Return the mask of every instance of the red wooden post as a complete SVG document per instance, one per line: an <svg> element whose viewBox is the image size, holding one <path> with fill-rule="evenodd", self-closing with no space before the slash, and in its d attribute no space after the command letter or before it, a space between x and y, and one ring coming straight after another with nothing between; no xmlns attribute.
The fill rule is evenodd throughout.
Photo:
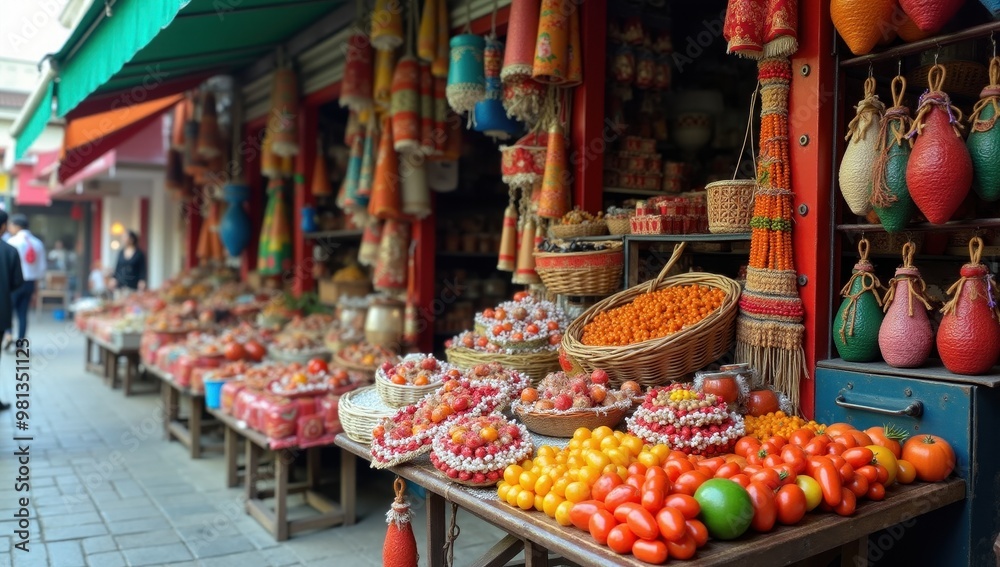
<svg viewBox="0 0 1000 567"><path fill-rule="evenodd" d="M200 210L200 204L196 197L184 202L184 209L186 217L186 233L187 252L185 260L185 269L192 269L198 265L198 242L203 221Z"/></svg>
<svg viewBox="0 0 1000 567"><path fill-rule="evenodd" d="M302 111L298 117L299 123L299 151L296 161L296 177L294 185L293 212L293 267L292 291L297 296L314 290L315 284L312 272L313 262L312 252L313 242L306 239L302 229L303 207L313 206L315 200L309 188L315 156L315 149L318 130L318 106L302 104Z"/></svg>
<svg viewBox="0 0 1000 567"><path fill-rule="evenodd" d="M437 294L436 287L435 257L436 253L436 214L432 214L421 221L413 224L412 239L416 243L415 258L416 298L414 298L417 309L420 332L418 346L421 352L433 352L435 298Z"/></svg>
<svg viewBox="0 0 1000 567"><path fill-rule="evenodd" d="M573 205L594 214L603 208L603 168L604 154L613 139L605 130L605 75L607 16L607 2L578 2L576 8L580 11L584 69L583 84L574 89L572 122L570 141L571 165L574 177Z"/></svg>
<svg viewBox="0 0 1000 567"><path fill-rule="evenodd" d="M243 177L250 190L247 205L247 210L251 223L251 237L249 243L244 252L241 272L244 278L252 271L256 269L260 236L266 200L266 194L263 177L260 170L261 160L262 142L267 119L267 115L246 123L244 130L244 141L240 148L240 152L243 163Z"/></svg>
<svg viewBox="0 0 1000 567"><path fill-rule="evenodd" d="M103 204L102 200L98 199L91 202L91 236L92 260L95 265L101 262L102 256L102 231L101 227L102 223L102 214Z"/></svg>
<svg viewBox="0 0 1000 567"><path fill-rule="evenodd" d="M832 27L829 20L829 11L822 2L801 2L800 7L799 51L792 60L793 74L789 115L792 180L796 203L795 224L793 239L796 267L807 282L799 288L804 303L806 332L804 344L809 375L814 378L816 360L829 357L832 288L830 282L832 266L831 213L829 205L832 180L832 138L834 125L831 112L834 102L834 62L830 54ZM815 397L814 380L805 380L800 389L802 412L811 417L814 413Z"/></svg>
<svg viewBox="0 0 1000 567"><path fill-rule="evenodd" d="M143 197L140 200L140 226L135 229L138 232L140 241L139 244L140 249L148 251L148 231L144 228L149 226L149 198Z"/></svg>

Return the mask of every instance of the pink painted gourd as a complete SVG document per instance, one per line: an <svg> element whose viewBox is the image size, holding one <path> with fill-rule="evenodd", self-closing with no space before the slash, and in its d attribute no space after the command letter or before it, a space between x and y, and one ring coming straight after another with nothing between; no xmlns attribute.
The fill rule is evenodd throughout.
<svg viewBox="0 0 1000 567"><path fill-rule="evenodd" d="M919 271L912 263L915 247L913 243L907 242L903 248L903 265L896 270L894 279L890 280L883 304L886 313L880 328L878 341L883 358L889 365L900 368L913 368L921 366L927 359L934 345L934 333L927 313L931 307L925 295L926 285L922 279Z"/></svg>

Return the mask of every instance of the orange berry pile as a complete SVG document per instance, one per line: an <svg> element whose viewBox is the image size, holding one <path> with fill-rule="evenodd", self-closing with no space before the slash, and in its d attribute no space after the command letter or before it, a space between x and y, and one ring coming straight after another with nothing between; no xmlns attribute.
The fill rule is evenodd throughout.
<svg viewBox="0 0 1000 567"><path fill-rule="evenodd" d="M727 294L716 287L697 285L668 287L651 293L639 295L631 303L600 313L584 327L581 341L585 346L624 346L671 335L702 320L721 306Z"/></svg>
<svg viewBox="0 0 1000 567"><path fill-rule="evenodd" d="M800 417L787 415L782 411L768 413L759 417L755 417L748 415L743 418L747 436L755 437L763 441L775 435L779 435L787 438L795 431L799 429L807 429L815 433L826 426L812 420L808 421Z"/></svg>

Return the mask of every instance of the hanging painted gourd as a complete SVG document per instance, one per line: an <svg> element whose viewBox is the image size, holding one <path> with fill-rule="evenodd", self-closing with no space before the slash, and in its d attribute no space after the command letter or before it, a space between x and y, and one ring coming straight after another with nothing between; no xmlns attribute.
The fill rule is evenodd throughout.
<svg viewBox="0 0 1000 567"><path fill-rule="evenodd" d="M899 0L899 4L905 14L910 17L919 29L925 32L933 34L938 32L947 24L963 5L966 0Z"/></svg>
<svg viewBox="0 0 1000 567"><path fill-rule="evenodd" d="M504 45L495 36L491 36L486 39L486 45L484 51L484 72L486 89L484 98L475 105L474 129L496 140L506 140L521 131L520 125L514 120L508 117L502 101L503 95L503 89L500 75Z"/></svg>
<svg viewBox="0 0 1000 567"><path fill-rule="evenodd" d="M382 232L383 222L371 216L365 223L358 255L358 261L361 265L368 266L373 266L377 261Z"/></svg>
<svg viewBox="0 0 1000 567"><path fill-rule="evenodd" d="M972 124L967 143L973 166L973 188L982 200L990 202L1000 200L1000 126L996 125L1000 117L1000 57L992 57L990 64L990 84L982 90L981 97L968 121Z"/></svg>
<svg viewBox="0 0 1000 567"><path fill-rule="evenodd" d="M851 120L846 138L848 142L839 170L839 186L842 194L850 209L855 215L865 217L871 209L872 177L878 153L880 124L886 108L875 93L875 80L870 76L865 83L864 98L857 105L855 118Z"/></svg>
<svg viewBox="0 0 1000 567"><path fill-rule="evenodd" d="M903 246L903 265L896 269L894 278L890 280L883 303L885 314L879 331L878 340L882 356L889 365L899 368L915 368L921 366L927 359L934 345L934 334L928 314L931 307L925 293L927 284L922 280L919 270L911 263L916 249L914 243L908 242Z"/></svg>
<svg viewBox="0 0 1000 567"><path fill-rule="evenodd" d="M951 298L942 310L944 314L939 327L937 337L937 348L943 364L952 373L967 375L978 375L988 372L997 362L1000 357L1000 311L997 307L996 296L996 283L985 265L980 262L984 242L977 235L969 243L970 261L961 268L961 278L947 291Z"/></svg>
<svg viewBox="0 0 1000 567"><path fill-rule="evenodd" d="M874 273L874 268L868 260L869 244L867 238L861 238L858 247L860 259L855 265L851 277L840 293L845 299L835 315L833 333L835 346L841 358L850 362L870 362L879 359L879 333L883 318L882 304L879 292L881 285Z"/></svg>
<svg viewBox="0 0 1000 567"><path fill-rule="evenodd" d="M299 93L297 76L291 68L283 67L275 71L270 102L271 106L271 120L269 126L274 135L272 150L278 157L291 157L297 155L299 150L298 142Z"/></svg>
<svg viewBox="0 0 1000 567"><path fill-rule="evenodd" d="M395 218L399 218L401 203L399 184L398 156L392 145L393 136L392 123L385 119L376 156L376 163L370 201L368 205L368 212L370 216L383 220Z"/></svg>
<svg viewBox="0 0 1000 567"><path fill-rule="evenodd" d="M239 256L249 243L251 236L251 221L245 209L244 204L249 195L249 187L243 184L228 184L224 189L224 197L228 204L226 211L221 219L218 230L220 238L231 256Z"/></svg>
<svg viewBox="0 0 1000 567"><path fill-rule="evenodd" d="M450 42L451 50L451 64L449 70L446 94L449 105L454 112L461 114L473 112L476 104L485 96L484 56L485 42L483 37L471 34L462 34L453 37Z"/></svg>
<svg viewBox="0 0 1000 567"><path fill-rule="evenodd" d="M411 522L412 516L405 495L405 482L398 476L394 482L395 500L386 516L388 526L383 548L383 567L416 567L418 563L418 555L415 537L412 530Z"/></svg>
<svg viewBox="0 0 1000 567"><path fill-rule="evenodd" d="M907 184L914 202L930 223L942 224L948 221L966 198L972 183L973 166L969 151L961 136L962 111L953 106L947 94L941 91L946 75L945 66L935 64L928 73L929 91L921 96L916 118L909 136L916 138L907 167Z"/></svg>
<svg viewBox="0 0 1000 567"><path fill-rule="evenodd" d="M906 88L906 80L901 76L896 76L891 84L894 106L885 112L878 137L879 151L874 170L871 200L874 210L886 231L890 233L898 232L904 229L916 211L906 183L906 171L911 149L911 142L906 138L911 126L910 110L901 104Z"/></svg>
<svg viewBox="0 0 1000 567"><path fill-rule="evenodd" d="M377 258L373 273L373 286L377 291L396 292L406 289L406 285L409 249L410 226L407 222L395 220L386 220L383 228Z"/></svg>
<svg viewBox="0 0 1000 567"><path fill-rule="evenodd" d="M830 4L831 19L835 27L853 54L862 55L869 53L885 36L884 30L893 28L891 24L898 8L897 0L832 0Z"/></svg>

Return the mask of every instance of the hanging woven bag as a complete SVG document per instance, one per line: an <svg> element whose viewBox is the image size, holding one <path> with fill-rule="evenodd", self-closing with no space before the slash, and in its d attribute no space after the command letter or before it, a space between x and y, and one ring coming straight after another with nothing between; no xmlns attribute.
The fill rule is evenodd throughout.
<svg viewBox="0 0 1000 567"><path fill-rule="evenodd" d="M830 4L831 19L838 32L854 55L863 55L869 53L885 36L883 30L891 29L891 23L898 7L897 0L832 0Z"/></svg>
<svg viewBox="0 0 1000 567"><path fill-rule="evenodd" d="M992 57L990 64L990 84L984 88L969 120L972 125L967 141L967 145L973 165L973 188L984 201L992 202L1000 199L1000 127L996 124L1000 116L1000 57Z"/></svg>
<svg viewBox="0 0 1000 567"><path fill-rule="evenodd" d="M952 374L977 375L988 372L997 362L1000 357L1000 312L997 308L995 282L985 265L980 262L983 246L982 238L975 237L969 242L970 261L961 268L961 277L948 291L951 298L942 310L944 314L937 335L937 348L943 364Z"/></svg>
<svg viewBox="0 0 1000 567"><path fill-rule="evenodd" d="M879 332L878 341L883 358L889 365L899 368L915 368L921 366L927 359L934 345L934 334L928 314L931 306L925 294L926 286L918 269L911 263L917 246L908 241L902 249L903 265L896 269L894 278L890 280L883 302L885 313Z"/></svg>
<svg viewBox="0 0 1000 567"><path fill-rule="evenodd" d="M947 24L963 5L965 0L899 0L899 4L906 15L910 17L919 29L925 32L933 34L938 32Z"/></svg>
<svg viewBox="0 0 1000 567"><path fill-rule="evenodd" d="M892 82L893 107L887 110L882 121L878 137L879 150L874 169L871 200L875 212L886 231L893 234L904 229L916 211L906 183L906 171L911 149L911 142L906 138L911 126L910 110L901 103L906 90L906 80L901 76L896 76Z"/></svg>
<svg viewBox="0 0 1000 567"><path fill-rule="evenodd" d="M879 292L881 285L874 273L874 268L868 260L869 244L868 240L862 236L858 245L860 260L855 264L851 278L840 293L844 299L834 319L834 343L841 358L850 362L870 362L879 359L879 333L883 318L882 304Z"/></svg>
<svg viewBox="0 0 1000 567"><path fill-rule="evenodd" d="M885 107L875 92L875 79L870 77L865 82L864 97L856 107L857 112L855 118L850 121L847 138L847 147L841 162L838 179L841 192L850 209L855 215L863 217L871 211L872 175L877 160L881 122Z"/></svg>

